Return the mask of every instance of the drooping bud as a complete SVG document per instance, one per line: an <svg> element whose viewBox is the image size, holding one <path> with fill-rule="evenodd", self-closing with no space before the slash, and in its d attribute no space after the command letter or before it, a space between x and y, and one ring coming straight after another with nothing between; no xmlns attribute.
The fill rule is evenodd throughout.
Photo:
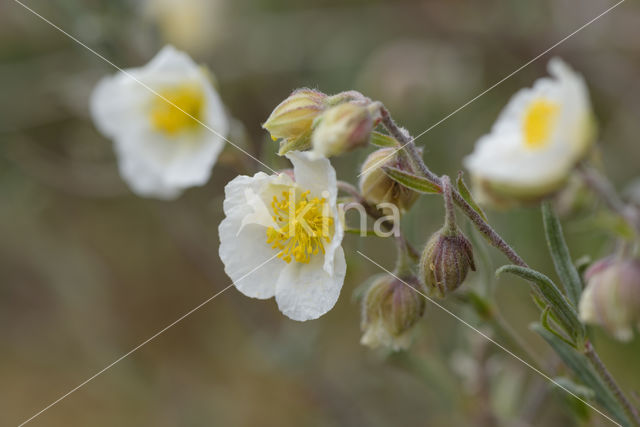
<svg viewBox="0 0 640 427"><path fill-rule="evenodd" d="M608 257L594 263L585 273L586 287L581 297L579 308L580 317L583 322L601 326L618 339L622 341L628 341L633 337L633 326L640 328L640 259Z"/></svg>
<svg viewBox="0 0 640 427"><path fill-rule="evenodd" d="M422 254L420 264L420 274L431 296L442 298L459 287L465 279L469 271L475 271L475 267L472 246L468 239L456 228L453 232L446 226L430 238Z"/></svg>
<svg viewBox="0 0 640 427"><path fill-rule="evenodd" d="M395 148L382 148L371 153L362 165L359 183L359 188L362 195L367 201L375 205L383 203L389 203L394 204L398 208L400 212L405 212L411 207L418 198L419 194L405 187L392 179L384 172L383 167L393 167L410 172L415 173L407 162L403 162ZM385 214L388 214L384 208Z"/></svg>
<svg viewBox="0 0 640 427"><path fill-rule="evenodd" d="M295 90L292 94L278 105L273 111L262 127L269 132L273 141L281 139L279 155L282 155L291 150L304 150L311 147L311 142L310 138L314 121L326 108L325 101L327 97L324 93L310 89L304 88Z"/></svg>
<svg viewBox="0 0 640 427"><path fill-rule="evenodd" d="M327 157L339 155L353 150L357 148L368 144L373 128L374 121L369 109L365 106L349 102L346 102L332 107L326 110L319 118L319 122L312 135L312 142L313 150Z"/></svg>
<svg viewBox="0 0 640 427"><path fill-rule="evenodd" d="M384 275L373 282L369 288L363 300L361 326L364 333L361 339L361 343L372 348L383 346L396 350L405 349L409 346L411 339L411 332L414 326L423 316L426 304L425 299L419 292L424 291L416 277L403 278L404 282L390 275Z"/></svg>

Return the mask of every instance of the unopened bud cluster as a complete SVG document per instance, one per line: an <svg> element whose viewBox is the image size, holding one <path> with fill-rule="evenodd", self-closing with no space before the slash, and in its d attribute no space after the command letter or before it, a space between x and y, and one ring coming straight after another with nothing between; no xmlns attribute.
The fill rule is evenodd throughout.
<svg viewBox="0 0 640 427"><path fill-rule="evenodd" d="M414 277L410 277L400 280L390 275L384 275L373 282L364 298L362 308L362 320L361 324L363 332L361 343L373 348L382 346L391 348L395 350L405 349L409 346L411 338L411 332L416 323L422 318L425 308L425 298L420 294L422 288L418 280Z"/></svg>
<svg viewBox="0 0 640 427"><path fill-rule="evenodd" d="M634 326L640 328L640 259L608 257L594 263L585 273L586 287L582 295L579 306L580 318L586 323L598 325L604 328L618 339L626 342L632 338Z"/></svg>
<svg viewBox="0 0 640 427"><path fill-rule="evenodd" d="M475 271L475 267L472 246L466 237L458 230L452 231L445 227L430 238L422 254L420 264L420 276L428 289L430 295L442 298L459 287L465 279L470 270Z"/></svg>
<svg viewBox="0 0 640 427"><path fill-rule="evenodd" d="M297 90L275 108L263 126L271 135L273 140L281 139L279 154L282 155L289 151L311 149L326 157L339 155L367 144L377 120L379 105L369 100L357 92L345 92L331 96L315 90L306 88Z"/></svg>

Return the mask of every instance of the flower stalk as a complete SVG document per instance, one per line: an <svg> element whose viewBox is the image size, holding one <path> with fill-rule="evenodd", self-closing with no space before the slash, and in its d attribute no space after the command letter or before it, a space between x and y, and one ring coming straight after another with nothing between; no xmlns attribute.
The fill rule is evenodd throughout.
<svg viewBox="0 0 640 427"><path fill-rule="evenodd" d="M605 382L607 386L613 394L616 399L620 404L629 418L635 426L640 426L640 416L637 410L626 397L615 380L602 361L596 352L591 343L587 341L585 347L584 354L601 377Z"/></svg>
<svg viewBox="0 0 640 427"><path fill-rule="evenodd" d="M474 224L484 237L495 247L502 252L510 260L515 264L522 267L528 267L527 263L520 257L517 253L482 217L479 213L474 210L472 206L467 203L457 190L451 188L451 194L454 202ZM436 185L442 187L442 180L430 170L425 164L416 146L413 138L403 129L398 126L392 118L388 110L384 106L380 108L382 123L392 136L401 143L401 149L405 149L412 163L423 175L423 176Z"/></svg>

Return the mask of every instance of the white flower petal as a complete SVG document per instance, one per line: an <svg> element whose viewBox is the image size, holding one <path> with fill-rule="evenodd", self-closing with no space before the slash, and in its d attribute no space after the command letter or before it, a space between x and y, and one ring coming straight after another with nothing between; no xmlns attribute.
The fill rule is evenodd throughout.
<svg viewBox="0 0 640 427"><path fill-rule="evenodd" d="M243 218L253 212L251 206L246 203L245 188L251 188L256 194L260 192L261 187L268 184L276 178L260 172L252 177L244 176L238 176L226 185L225 190L224 212L226 216L219 226L219 233L220 241L219 254L224 264L226 273L234 282L239 291L250 297L264 299L274 296L278 279L286 263L278 258L273 258L277 253L266 241L266 228L258 224L250 224L242 225Z"/></svg>
<svg viewBox="0 0 640 427"><path fill-rule="evenodd" d="M154 95L131 77L123 73L119 73L113 76L106 77L99 81L90 98L90 109L93 120L99 131L105 135L112 138L125 133L140 126L140 122L148 120L145 109Z"/></svg>
<svg viewBox="0 0 640 427"><path fill-rule="evenodd" d="M283 269L278 281L275 295L277 304L282 313L294 320L304 321L318 318L330 310L335 304L339 296L344 280L346 272L346 264L343 249L338 246L334 259L334 275L329 275L322 267L323 261L321 257L312 257L309 264L304 264L292 262Z"/></svg>

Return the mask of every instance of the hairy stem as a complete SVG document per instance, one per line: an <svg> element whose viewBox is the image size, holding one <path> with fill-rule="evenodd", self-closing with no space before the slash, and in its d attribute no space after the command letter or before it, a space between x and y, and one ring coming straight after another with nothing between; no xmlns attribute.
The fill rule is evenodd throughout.
<svg viewBox="0 0 640 427"><path fill-rule="evenodd" d="M515 264L522 267L529 267L526 263L517 253L462 197L457 190L452 188L451 193L454 201L488 241L499 250L511 261ZM400 148L406 150L414 165L428 180L437 185L442 187L442 180L430 170L423 161L412 137L403 129L398 126L391 117L387 109L383 106L381 109L381 118L383 124L392 136L402 144Z"/></svg>
<svg viewBox="0 0 640 427"><path fill-rule="evenodd" d="M455 211L453 199L452 195L452 191L451 182L449 176L443 175L441 179L442 184L442 188L445 204L445 223L444 227L450 235L455 235L457 232L457 228L455 216Z"/></svg>
<svg viewBox="0 0 640 427"><path fill-rule="evenodd" d="M604 381L615 397L623 408L629 419L633 422L635 426L640 426L640 416L637 410L626 397L607 368L601 360L590 342L587 342L585 346L585 351L584 353L600 376Z"/></svg>

